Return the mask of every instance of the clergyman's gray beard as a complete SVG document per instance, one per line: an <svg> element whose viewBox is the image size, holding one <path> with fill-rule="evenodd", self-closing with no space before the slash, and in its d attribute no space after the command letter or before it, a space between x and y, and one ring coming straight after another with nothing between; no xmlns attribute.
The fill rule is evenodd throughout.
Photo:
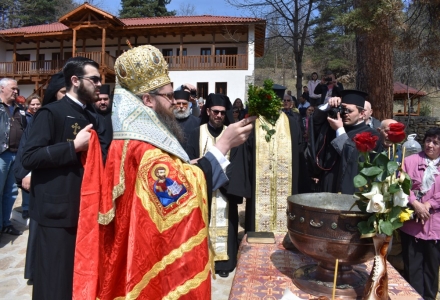
<svg viewBox="0 0 440 300"><path fill-rule="evenodd" d="M184 134L173 113L168 110L159 102L158 101L156 107L155 111L157 114L159 118L168 129L177 139L182 145L184 141Z"/></svg>
<svg viewBox="0 0 440 300"><path fill-rule="evenodd" d="M183 112L178 109L175 108L173 111L174 115L177 119L183 119L187 118L190 114L191 113L189 108L188 108L184 111Z"/></svg>

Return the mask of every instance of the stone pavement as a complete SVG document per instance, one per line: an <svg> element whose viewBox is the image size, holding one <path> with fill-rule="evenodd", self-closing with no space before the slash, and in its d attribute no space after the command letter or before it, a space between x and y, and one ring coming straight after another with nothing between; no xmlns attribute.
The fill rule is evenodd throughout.
<svg viewBox="0 0 440 300"><path fill-rule="evenodd" d="M13 226L20 230L24 231L23 235L19 236L15 236L3 234L0 243L0 299L9 300L27 300L31 299L32 291L32 286L27 285L27 281L24 277L24 271L27 242L29 230L21 216L21 196L17 197L12 220ZM216 280L212 279L212 299L219 300L227 300L228 298L235 272L231 272L228 278L223 278L216 276Z"/></svg>

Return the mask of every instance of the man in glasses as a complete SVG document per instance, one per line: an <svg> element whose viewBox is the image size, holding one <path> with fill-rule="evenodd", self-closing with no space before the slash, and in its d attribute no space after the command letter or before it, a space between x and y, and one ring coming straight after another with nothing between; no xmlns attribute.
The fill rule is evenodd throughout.
<svg viewBox="0 0 440 300"><path fill-rule="evenodd" d="M287 94L285 94L283 98L283 107L282 111L288 115L290 116L294 116L294 114L298 114L299 112L295 105L295 102L293 101L291 96Z"/></svg>
<svg viewBox="0 0 440 300"><path fill-rule="evenodd" d="M189 105L190 96L190 92L183 90L175 90L174 93L174 97L176 101L176 105L174 107L173 113L184 134L184 140L182 143L183 148L186 148L187 141L192 131L200 125L200 119L192 114Z"/></svg>
<svg viewBox="0 0 440 300"><path fill-rule="evenodd" d="M86 207L95 208L88 217L80 214L80 227L90 225L93 229L78 237L75 259L74 299L103 299L127 298L150 299L177 298L183 294L188 299L207 299L211 298L210 256L208 248L208 205L212 192L228 181L223 169L229 164L225 156L231 148L243 143L253 127L252 122L255 118L244 120L229 127L203 157L197 161L197 166L190 164L190 159L177 138L181 131L173 112L177 103L168 74L168 65L160 50L150 45L144 45L128 50L118 57L115 63L116 76L120 86L115 88L112 120L114 136L109 152L104 175L100 178L103 190L95 195L81 199ZM83 189L96 189L92 182L84 181ZM85 176L98 177L94 170L85 169ZM96 224L96 215L100 225Z"/></svg>
<svg viewBox="0 0 440 300"><path fill-rule="evenodd" d="M237 262L238 238L238 207L235 197L228 197L223 189L213 191L211 209L211 221L209 226L211 241L215 251L214 262L215 260L215 272L222 277L228 277L229 273L234 270ZM203 112L201 126L195 129L191 134L187 144L187 153L191 159L197 159L205 155L208 150L214 145L224 132L230 123L230 119L232 106L228 96L221 94L213 94L209 94L205 105L206 109ZM229 158L229 152L226 156ZM240 202L243 198L239 198Z"/></svg>
<svg viewBox="0 0 440 300"><path fill-rule="evenodd" d="M310 149L311 145L309 144L308 154L315 154L308 158L311 177L317 179L320 192L327 192L349 194L353 194L355 191L353 180L358 171L358 152L353 141L354 136L359 133L365 132L369 132L375 136L379 136L378 132L365 124L364 119L365 113L364 108L366 93L355 90L341 90L341 97L330 97L328 103L322 105L316 109L313 116L314 130L314 137L308 137L315 139L315 147L313 151ZM375 151L379 151L381 147L380 142L377 142Z"/></svg>
<svg viewBox="0 0 440 300"><path fill-rule="evenodd" d="M30 191L30 218L34 220L36 225L35 261L33 283L33 299L72 299L72 292L74 257L75 246L80 203L80 192L84 169L82 161L82 154L88 151L91 130L95 130L100 138L102 149L106 149L109 142L103 139L105 129L102 118L96 114L93 105L98 98L101 81L99 66L95 61L82 57L75 57L68 60L63 68L63 72L67 93L61 100L52 102L40 108L33 118L33 123L23 150L22 163L24 168L32 171Z"/></svg>

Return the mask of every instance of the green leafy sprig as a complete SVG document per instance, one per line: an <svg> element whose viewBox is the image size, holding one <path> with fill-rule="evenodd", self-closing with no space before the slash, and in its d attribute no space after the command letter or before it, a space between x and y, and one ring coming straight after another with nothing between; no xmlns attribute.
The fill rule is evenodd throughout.
<svg viewBox="0 0 440 300"><path fill-rule="evenodd" d="M268 143L271 139L272 135L277 131L270 126L275 126L276 122L280 115L282 107L282 103L281 99L277 96L273 89L273 81L270 79L266 79L264 82L263 87L251 85L250 83L248 91L248 101L247 105L248 111L249 116L260 116L264 118L261 121L261 127L266 133L265 138Z"/></svg>

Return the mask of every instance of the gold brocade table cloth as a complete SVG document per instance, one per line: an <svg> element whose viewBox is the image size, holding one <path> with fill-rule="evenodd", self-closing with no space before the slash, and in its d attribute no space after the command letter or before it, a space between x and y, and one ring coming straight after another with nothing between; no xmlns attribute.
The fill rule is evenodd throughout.
<svg viewBox="0 0 440 300"><path fill-rule="evenodd" d="M298 251L290 251L285 249L282 244L284 235L276 235L276 244L251 244L247 243L245 234L240 245L239 252L239 258L229 298L229 300L281 299L286 288L289 288L293 294L303 299L317 299L319 298L302 291L295 286L292 280L292 277L295 270L302 266L315 263L316 261ZM399 273L392 265L388 263L389 289L389 296L391 300L422 300L422 298ZM369 274L374 260L356 266L365 269Z"/></svg>

